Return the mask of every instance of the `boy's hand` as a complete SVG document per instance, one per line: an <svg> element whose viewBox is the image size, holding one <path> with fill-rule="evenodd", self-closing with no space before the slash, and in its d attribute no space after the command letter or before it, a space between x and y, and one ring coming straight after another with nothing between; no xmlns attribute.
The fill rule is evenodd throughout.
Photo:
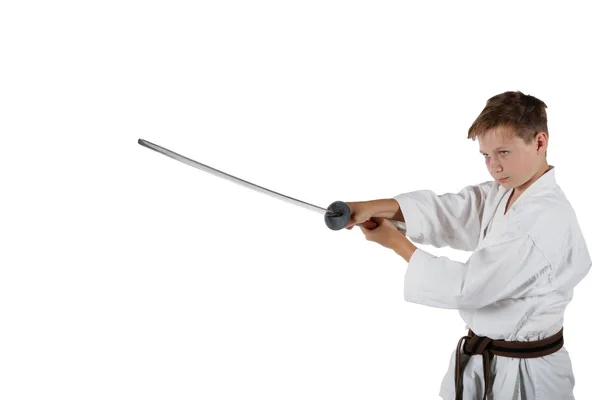
<svg viewBox="0 0 600 400"><path fill-rule="evenodd" d="M385 218L374 217L370 218L378 224L377 228L369 229L361 226L360 228L365 235L366 239L370 241L376 242L383 246L394 250L398 248L401 242L405 237L391 221Z"/></svg>
<svg viewBox="0 0 600 400"><path fill-rule="evenodd" d="M360 202L345 202L350 207L351 215L350 219L348 223L345 228L348 229L352 229L355 225L359 225L369 220L374 214L378 212L378 210L373 201L364 201Z"/></svg>

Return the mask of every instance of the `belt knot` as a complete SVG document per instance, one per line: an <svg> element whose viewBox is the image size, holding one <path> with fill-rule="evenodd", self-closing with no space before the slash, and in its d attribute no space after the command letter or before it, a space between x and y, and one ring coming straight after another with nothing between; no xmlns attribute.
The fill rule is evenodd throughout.
<svg viewBox="0 0 600 400"><path fill-rule="evenodd" d="M464 352L468 355L482 355L491 343L493 339L483 336L483 337L473 334L473 336L469 337L466 340L464 347Z"/></svg>

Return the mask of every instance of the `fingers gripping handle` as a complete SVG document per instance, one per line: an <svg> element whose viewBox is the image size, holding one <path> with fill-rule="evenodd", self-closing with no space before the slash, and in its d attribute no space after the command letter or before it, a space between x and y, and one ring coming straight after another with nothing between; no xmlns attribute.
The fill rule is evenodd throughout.
<svg viewBox="0 0 600 400"><path fill-rule="evenodd" d="M324 217L326 225L333 230L340 230L346 227L351 217L351 211L349 206L342 201L335 201L328 208L331 212L327 212ZM374 229L379 225L374 221L368 220L359 225L369 229ZM398 229L405 230L405 226L402 222L391 220Z"/></svg>

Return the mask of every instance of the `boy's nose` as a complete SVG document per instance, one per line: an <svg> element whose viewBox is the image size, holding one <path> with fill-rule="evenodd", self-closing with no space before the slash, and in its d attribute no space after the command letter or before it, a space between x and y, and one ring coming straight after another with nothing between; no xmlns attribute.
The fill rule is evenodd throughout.
<svg viewBox="0 0 600 400"><path fill-rule="evenodd" d="M501 173L503 169L500 163L492 161L490 164L490 170L494 172L495 173Z"/></svg>

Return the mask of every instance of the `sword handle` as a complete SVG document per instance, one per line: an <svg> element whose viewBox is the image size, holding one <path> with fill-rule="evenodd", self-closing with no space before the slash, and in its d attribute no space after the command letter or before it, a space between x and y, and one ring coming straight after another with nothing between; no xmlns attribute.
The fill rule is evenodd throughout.
<svg viewBox="0 0 600 400"><path fill-rule="evenodd" d="M324 217L326 225L333 230L342 230L348 223L351 216L351 211L349 206L344 201L336 201L329 205L328 210ZM368 229L374 229L379 225L374 221L368 220L358 225L361 225ZM391 220L392 223L400 230L406 230L405 224L399 221Z"/></svg>
<svg viewBox="0 0 600 400"><path fill-rule="evenodd" d="M369 220L366 221L361 224L359 224L357 225L362 226L368 229L373 229L377 227L378 225L375 221Z"/></svg>
<svg viewBox="0 0 600 400"><path fill-rule="evenodd" d="M369 220L368 220L360 224L357 225L362 226L363 226L368 229L373 229L377 227L378 225L375 221ZM405 225L405 224L399 221L394 220L390 220L396 227L399 230L404 231L406 230Z"/></svg>

